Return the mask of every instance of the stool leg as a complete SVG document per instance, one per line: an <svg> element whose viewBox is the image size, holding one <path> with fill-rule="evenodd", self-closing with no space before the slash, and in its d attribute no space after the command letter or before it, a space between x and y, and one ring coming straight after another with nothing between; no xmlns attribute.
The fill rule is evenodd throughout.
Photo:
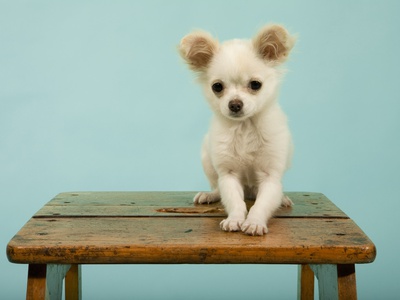
<svg viewBox="0 0 400 300"><path fill-rule="evenodd" d="M353 299L353 300L357 299L356 280L355 266L354 264L351 264L347 265L339 265L337 266L338 278L338 287L339 299Z"/></svg>
<svg viewBox="0 0 400 300"><path fill-rule="evenodd" d="M29 265L28 274L27 291L26 295L26 299L28 300L45 299L46 293L46 265L44 264L31 264Z"/></svg>
<svg viewBox="0 0 400 300"><path fill-rule="evenodd" d="M65 278L65 299L68 300L81 300L82 298L81 276L81 265L72 265Z"/></svg>
<svg viewBox="0 0 400 300"><path fill-rule="evenodd" d="M309 265L299 265L298 268L298 288L297 299L300 300L313 300L314 298L314 273L310 267Z"/></svg>
<svg viewBox="0 0 400 300"><path fill-rule="evenodd" d="M63 280L66 274L70 267L70 265L47 264L29 264L28 276L27 293L26 299L33 300L40 300L44 299L49 300L62 300L62 290Z"/></svg>
<svg viewBox="0 0 400 300"><path fill-rule="evenodd" d="M46 281L47 283L47 297L49 297L45 299L57 300L61 300L62 298L63 285L63 281L67 273L70 268L70 265L54 264L48 264L47 267Z"/></svg>
<svg viewBox="0 0 400 300"><path fill-rule="evenodd" d="M334 300L338 300L338 295L337 266L329 264L324 264L322 265L313 265L312 268L318 280L319 298L320 299Z"/></svg>
<svg viewBox="0 0 400 300"><path fill-rule="evenodd" d="M335 265L324 264L320 265L310 265L315 274L318 279L319 295L319 299L350 300L356 300L357 298L356 288L355 271L355 264L343 265Z"/></svg>

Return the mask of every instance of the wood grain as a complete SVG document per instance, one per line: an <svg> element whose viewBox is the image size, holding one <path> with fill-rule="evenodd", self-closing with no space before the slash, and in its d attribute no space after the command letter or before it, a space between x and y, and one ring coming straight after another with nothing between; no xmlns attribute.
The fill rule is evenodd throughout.
<svg viewBox="0 0 400 300"><path fill-rule="evenodd" d="M351 219L327 219L277 218L271 221L268 235L260 237L247 236L241 233L227 233L219 230L219 218L142 218L67 218L51 219L39 218L31 219L9 244L7 251L10 261L20 263L61 263L75 264L94 263L98 264L113 263L290 263L298 264L319 263L365 263L373 261L375 254L375 246Z"/></svg>
<svg viewBox="0 0 400 300"><path fill-rule="evenodd" d="M31 264L30 266L29 264L28 275L27 287L26 298L27 300L44 299L45 299L46 295L46 275L47 269L46 265L35 264Z"/></svg>
<svg viewBox="0 0 400 300"><path fill-rule="evenodd" d="M341 300L353 299L357 299L356 279L355 266L354 264L348 264L346 265L339 265L337 266L338 278L338 298Z"/></svg>
<svg viewBox="0 0 400 300"><path fill-rule="evenodd" d="M225 215L220 204L206 205L194 205L192 201L195 192L74 192L59 194L41 209L17 234L7 246L7 254L10 261L17 263L57 263L61 264L114 263L292 263L296 264L339 263L365 263L373 261L375 257L375 246L356 224L321 193L292 192L287 194L295 204L292 208L282 208L270 222L268 235L259 237L247 236L241 233L227 233L220 230L219 223ZM248 205L252 205L253 201L247 201Z"/></svg>
<svg viewBox="0 0 400 300"><path fill-rule="evenodd" d="M333 299L356 299L355 269L353 264L373 262L376 255L375 245L347 215L321 193L292 192L286 193L294 203L293 207L280 209L269 223L269 233L264 236L248 236L240 232L228 233L220 230L219 223L226 215L220 203L205 205L195 205L192 201L195 192L70 192L57 195L33 216L13 238L7 246L7 255L10 262L30 264L29 269L27 299L44 299L46 293L60 294L62 279L71 265L66 277L66 299L81 299L81 264L244 264L299 264L299 299L313 299L313 274L317 275L321 291ZM255 201L246 200L249 209Z"/></svg>
<svg viewBox="0 0 400 300"><path fill-rule="evenodd" d="M82 281L81 270L81 265L71 265L71 266L68 272L65 277L65 299L68 300L81 300L82 298L82 284L81 279Z"/></svg>
<svg viewBox="0 0 400 300"><path fill-rule="evenodd" d="M205 205L194 205L192 200L196 192L76 192L74 193L61 193L54 198L36 213L34 217L94 217L98 216L107 217L130 217L134 216L165 217L189 216L194 217L201 217L208 216L223 217L226 215L221 203L217 203ZM289 192L285 194L290 197L294 203L294 207L288 208L282 207L276 213L276 217L282 217L293 218L297 217L334 218L348 218L346 214L330 201L323 194L317 193ZM246 200L246 203L249 209L254 203L254 201Z"/></svg>

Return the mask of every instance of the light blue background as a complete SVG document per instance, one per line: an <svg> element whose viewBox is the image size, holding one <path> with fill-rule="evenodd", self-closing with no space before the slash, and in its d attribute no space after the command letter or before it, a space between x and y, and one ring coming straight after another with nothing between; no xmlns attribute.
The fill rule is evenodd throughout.
<svg viewBox="0 0 400 300"><path fill-rule="evenodd" d="M27 266L8 263L5 253L6 245L11 238L38 209L59 192L97 190L203 190L209 187L201 169L199 156L201 140L208 127L210 112L192 75L177 55L176 47L182 37L196 27L208 30L222 40L233 38L250 38L266 22L284 23L291 32L298 33L299 39L287 67L290 71L283 82L280 102L289 117L296 148L293 166L285 178L285 190L323 192L359 224L376 244L379 254L373 264L357 265L359 299L393 299L400 294L399 231L400 75L399 1L176 1L10 1L0 1L0 243L3 253L0 257L0 299L22 299L25 295ZM296 299L296 268L292 266L84 266L83 299Z"/></svg>

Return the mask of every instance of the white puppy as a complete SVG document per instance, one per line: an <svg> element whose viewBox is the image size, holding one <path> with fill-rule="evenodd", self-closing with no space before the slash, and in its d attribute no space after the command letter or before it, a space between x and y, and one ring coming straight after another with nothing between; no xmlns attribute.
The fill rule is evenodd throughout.
<svg viewBox="0 0 400 300"><path fill-rule="evenodd" d="M214 113L210 129L204 140L202 151L202 159L203 167L211 185L212 192L199 192L194 199L195 203L210 203L221 200L229 216L219 224L224 231L241 231L250 235L262 235L267 233L267 222L281 205L287 206L292 204L290 199L284 196L281 182L283 175L289 164L292 150L291 137L286 118L277 102L279 84L284 72L279 67L287 58L295 39L280 25L270 25L265 27L251 40L231 40L221 44L206 32L194 32L184 37L179 46L180 53L191 69L199 74L199 80L203 87L205 95ZM245 197L256 199L255 203L247 214Z"/></svg>

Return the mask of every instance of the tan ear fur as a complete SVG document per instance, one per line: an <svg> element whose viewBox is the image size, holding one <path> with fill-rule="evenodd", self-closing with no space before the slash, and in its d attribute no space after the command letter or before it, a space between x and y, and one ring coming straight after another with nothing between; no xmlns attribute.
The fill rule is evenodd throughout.
<svg viewBox="0 0 400 300"><path fill-rule="evenodd" d="M268 25L263 28L260 31L253 40L253 45L256 50L261 58L278 64L284 62L287 58L291 49L292 49L295 43L295 38L289 34L287 30L283 27L279 25Z"/></svg>
<svg viewBox="0 0 400 300"><path fill-rule="evenodd" d="M181 42L179 46L179 51L182 57L188 64L191 69L195 71L204 71L210 62L213 56L218 48L218 41L213 38L210 34L201 31L197 31L190 34L184 37Z"/></svg>

